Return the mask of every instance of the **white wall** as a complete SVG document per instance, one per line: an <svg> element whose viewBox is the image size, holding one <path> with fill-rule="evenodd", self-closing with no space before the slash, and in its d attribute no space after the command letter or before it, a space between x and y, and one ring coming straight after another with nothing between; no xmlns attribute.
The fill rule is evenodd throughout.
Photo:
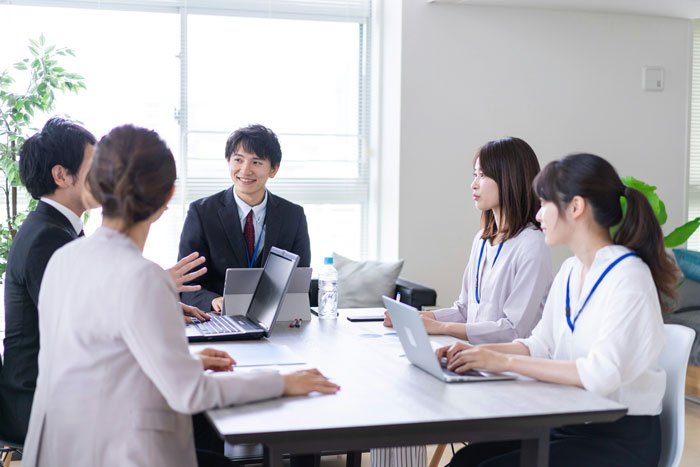
<svg viewBox="0 0 700 467"><path fill-rule="evenodd" d="M374 34L374 47L372 51L379 69L379 81L373 89L373 102L379 102L375 110L379 110L379 118L375 120L372 134L380 137L373 142L373 147L378 147L381 157L374 159L372 187L377 200L377 212L379 221L376 229L379 260L395 260L398 256L399 216L399 193L400 179L399 175L401 135L401 86L402 14L401 1L380 1L373 11L376 20Z"/></svg>
<svg viewBox="0 0 700 467"><path fill-rule="evenodd" d="M383 122L390 116L400 123L399 208L398 255L406 261L402 275L436 287L439 305L448 305L457 297L471 241L479 226L479 216L470 199L471 160L478 147L489 140L509 135L521 137L531 144L543 164L577 150L591 152L610 159L622 175L630 174L659 186L659 193L667 204L669 215L667 226L677 226L685 220L691 25L690 20L624 15L478 7L428 3L423 0L404 0L401 11L402 21L400 32L401 105L383 111ZM658 93L641 91L641 70L644 65L663 65L666 73L665 91ZM555 269L567 253L561 250L555 252ZM387 7L398 2L386 0Z"/></svg>

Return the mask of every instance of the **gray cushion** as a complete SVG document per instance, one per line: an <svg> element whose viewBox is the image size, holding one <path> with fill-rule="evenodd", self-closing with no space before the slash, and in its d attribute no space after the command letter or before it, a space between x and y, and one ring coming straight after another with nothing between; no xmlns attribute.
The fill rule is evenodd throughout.
<svg viewBox="0 0 700 467"><path fill-rule="evenodd" d="M383 307L381 295L393 296L396 286L396 281L401 271L403 264L403 259L396 262L362 261L354 261L333 252L334 267L338 270L338 308Z"/></svg>
<svg viewBox="0 0 700 467"><path fill-rule="evenodd" d="M678 301L675 305L675 312L680 312L696 310L700 310L700 283L687 277L681 279L681 283L677 289L678 297Z"/></svg>

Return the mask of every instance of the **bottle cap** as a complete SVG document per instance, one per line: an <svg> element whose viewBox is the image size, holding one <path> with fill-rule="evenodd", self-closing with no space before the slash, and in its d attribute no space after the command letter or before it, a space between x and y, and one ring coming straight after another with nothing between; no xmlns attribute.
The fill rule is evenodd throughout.
<svg viewBox="0 0 700 467"><path fill-rule="evenodd" d="M333 258L331 257L325 257L324 260L324 264L333 264Z"/></svg>

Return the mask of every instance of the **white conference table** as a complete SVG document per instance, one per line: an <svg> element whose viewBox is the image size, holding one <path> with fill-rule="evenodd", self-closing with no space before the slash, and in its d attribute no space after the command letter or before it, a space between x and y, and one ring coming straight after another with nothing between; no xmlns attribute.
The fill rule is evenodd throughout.
<svg viewBox="0 0 700 467"><path fill-rule="evenodd" d="M276 325L270 338L258 341L221 342L191 345L192 349L209 346L226 350L235 360L237 353L244 356L239 363L260 364L248 356L258 353L280 363L301 363L316 368L342 387L338 394L283 398L207 411L207 417L224 439L232 444L263 443L266 466L281 466L284 453L299 454L326 451L349 451L348 465L360 465L360 452L379 447L470 441L522 440L521 465L545 467L548 463L548 441L550 428L572 424L615 421L627 413L624 406L578 388L539 382L523 378L517 380L469 383L444 383L414 366L405 358L399 341L392 328L384 328L380 322L349 322L345 315L363 313L357 310L341 310L338 320L321 320L315 317L298 328L289 328L288 322ZM454 339L441 336L432 339L435 344L450 344ZM303 368L298 365L279 366L282 371ZM251 368L242 368L235 371L256 371ZM364 310L371 315L377 311Z"/></svg>

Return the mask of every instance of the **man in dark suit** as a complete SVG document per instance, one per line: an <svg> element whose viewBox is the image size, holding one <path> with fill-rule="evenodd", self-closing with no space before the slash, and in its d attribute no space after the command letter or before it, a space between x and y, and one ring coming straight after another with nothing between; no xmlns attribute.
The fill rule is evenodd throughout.
<svg viewBox="0 0 700 467"><path fill-rule="evenodd" d="M182 293L182 301L206 311L211 310L220 311L226 268L262 267L273 246L290 251L300 256L299 267L310 266L310 243L305 215L302 207L270 193L266 188L267 180L274 177L279 170L281 159L281 149L276 135L263 125L251 125L237 130L230 135L226 144L225 155L233 183L233 187L190 204L180 239L179 259L192 252L197 252L206 258L207 273L199 281L201 291Z"/></svg>
<svg viewBox="0 0 700 467"><path fill-rule="evenodd" d="M39 336L37 302L41 281L48 261L57 249L83 234L80 216L89 208L90 198L84 196L84 181L90 166L96 141L94 136L82 127L61 118L51 118L41 131L30 138L21 147L19 165L20 179L33 198L39 200L36 210L29 214L16 234L9 253L5 281L5 317L4 364L0 366L0 435L11 441L22 443L26 435L38 371Z"/></svg>
<svg viewBox="0 0 700 467"><path fill-rule="evenodd" d="M221 311L226 268L262 267L273 245L301 256L298 266L307 268L310 264L310 243L305 215L302 207L270 193L266 188L267 179L274 178L279 169L282 155L278 137L269 129L261 125L251 125L237 130L230 135L226 143L225 156L233 183L233 187L191 203L184 223L179 246L179 259L195 251L206 258L206 274L199 279L200 291L181 293L182 302L204 310ZM193 417L196 448L223 454L223 443L200 413ZM319 457L312 456L292 456L291 466L319 465Z"/></svg>

